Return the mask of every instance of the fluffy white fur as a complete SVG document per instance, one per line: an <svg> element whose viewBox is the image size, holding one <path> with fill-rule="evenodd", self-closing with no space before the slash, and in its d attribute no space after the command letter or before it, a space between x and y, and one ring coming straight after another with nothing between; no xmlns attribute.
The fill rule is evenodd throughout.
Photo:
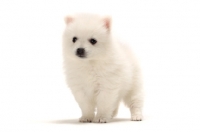
<svg viewBox="0 0 200 132"><path fill-rule="evenodd" d="M63 45L64 67L65 70L67 83L71 90L76 100L80 107L82 112L82 117L78 120L81 122L92 122L102 123L109 122L117 113L118 108L120 101L123 101L128 108L130 108L131 120L138 121L142 120L142 107L143 103L142 88L140 69L136 60L130 49L130 48L113 38L111 31L111 19L108 17L102 17L97 15L91 14L77 14L79 15L69 16L65 17L66 27L63 37ZM77 48L85 48L86 52L86 58L81 58L76 55ZM88 40L94 37L97 41L96 45L92 45ZM75 35L77 37L77 41L74 43L72 40ZM95 116L95 108L98 110Z"/></svg>

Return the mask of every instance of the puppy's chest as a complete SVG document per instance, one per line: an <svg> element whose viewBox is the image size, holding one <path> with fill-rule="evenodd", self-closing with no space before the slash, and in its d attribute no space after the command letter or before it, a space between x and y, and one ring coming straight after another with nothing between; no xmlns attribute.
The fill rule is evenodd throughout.
<svg viewBox="0 0 200 132"><path fill-rule="evenodd" d="M75 82L78 87L79 85L81 89L88 90L97 90L97 89L109 87L108 85L116 84L118 81L119 83L118 78L119 76L118 71L117 69L112 67L112 68L108 66L102 66L86 65L88 66L77 67L75 71L71 74L71 78L72 78L74 84Z"/></svg>
<svg viewBox="0 0 200 132"><path fill-rule="evenodd" d="M88 86L89 87L97 87L101 84L102 84L104 79L107 77L108 77L108 75L107 71L103 68L101 68L93 66L88 66L84 68L80 71L80 76L84 82L82 82L83 84Z"/></svg>

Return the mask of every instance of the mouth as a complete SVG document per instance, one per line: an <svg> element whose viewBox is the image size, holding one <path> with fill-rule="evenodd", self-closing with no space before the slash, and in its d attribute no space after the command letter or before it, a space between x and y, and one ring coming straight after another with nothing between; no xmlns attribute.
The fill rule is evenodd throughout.
<svg viewBox="0 0 200 132"><path fill-rule="evenodd" d="M86 55L77 55L78 57L84 59L82 58L86 58Z"/></svg>

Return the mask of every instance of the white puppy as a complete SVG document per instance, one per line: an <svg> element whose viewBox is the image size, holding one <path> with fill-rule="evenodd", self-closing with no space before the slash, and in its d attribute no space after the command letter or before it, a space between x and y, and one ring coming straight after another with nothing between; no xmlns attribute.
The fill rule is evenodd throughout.
<svg viewBox="0 0 200 132"><path fill-rule="evenodd" d="M116 115L120 101L124 102L126 106L130 108L131 116L131 120L138 121L142 121L142 107L143 103L142 88L140 72L140 69L132 53L128 47L122 44L118 41L112 37L111 28L111 19L108 17L102 17L97 15L91 14L77 14L79 15L69 16L65 17L66 27L63 37L63 45L64 67L65 70L67 83L71 90L76 100L80 107L82 112L82 116L79 121L82 122L97 122L102 123L109 122L110 119ZM95 116L95 107L98 110Z"/></svg>

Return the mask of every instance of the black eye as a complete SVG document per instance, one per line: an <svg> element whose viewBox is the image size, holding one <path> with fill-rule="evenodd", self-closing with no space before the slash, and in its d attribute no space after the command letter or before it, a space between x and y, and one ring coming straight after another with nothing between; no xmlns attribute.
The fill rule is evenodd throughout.
<svg viewBox="0 0 200 132"><path fill-rule="evenodd" d="M73 37L73 39L72 40L74 44L77 40L77 37Z"/></svg>
<svg viewBox="0 0 200 132"><path fill-rule="evenodd" d="M92 45L96 44L98 42L94 39L92 37L89 41Z"/></svg>

